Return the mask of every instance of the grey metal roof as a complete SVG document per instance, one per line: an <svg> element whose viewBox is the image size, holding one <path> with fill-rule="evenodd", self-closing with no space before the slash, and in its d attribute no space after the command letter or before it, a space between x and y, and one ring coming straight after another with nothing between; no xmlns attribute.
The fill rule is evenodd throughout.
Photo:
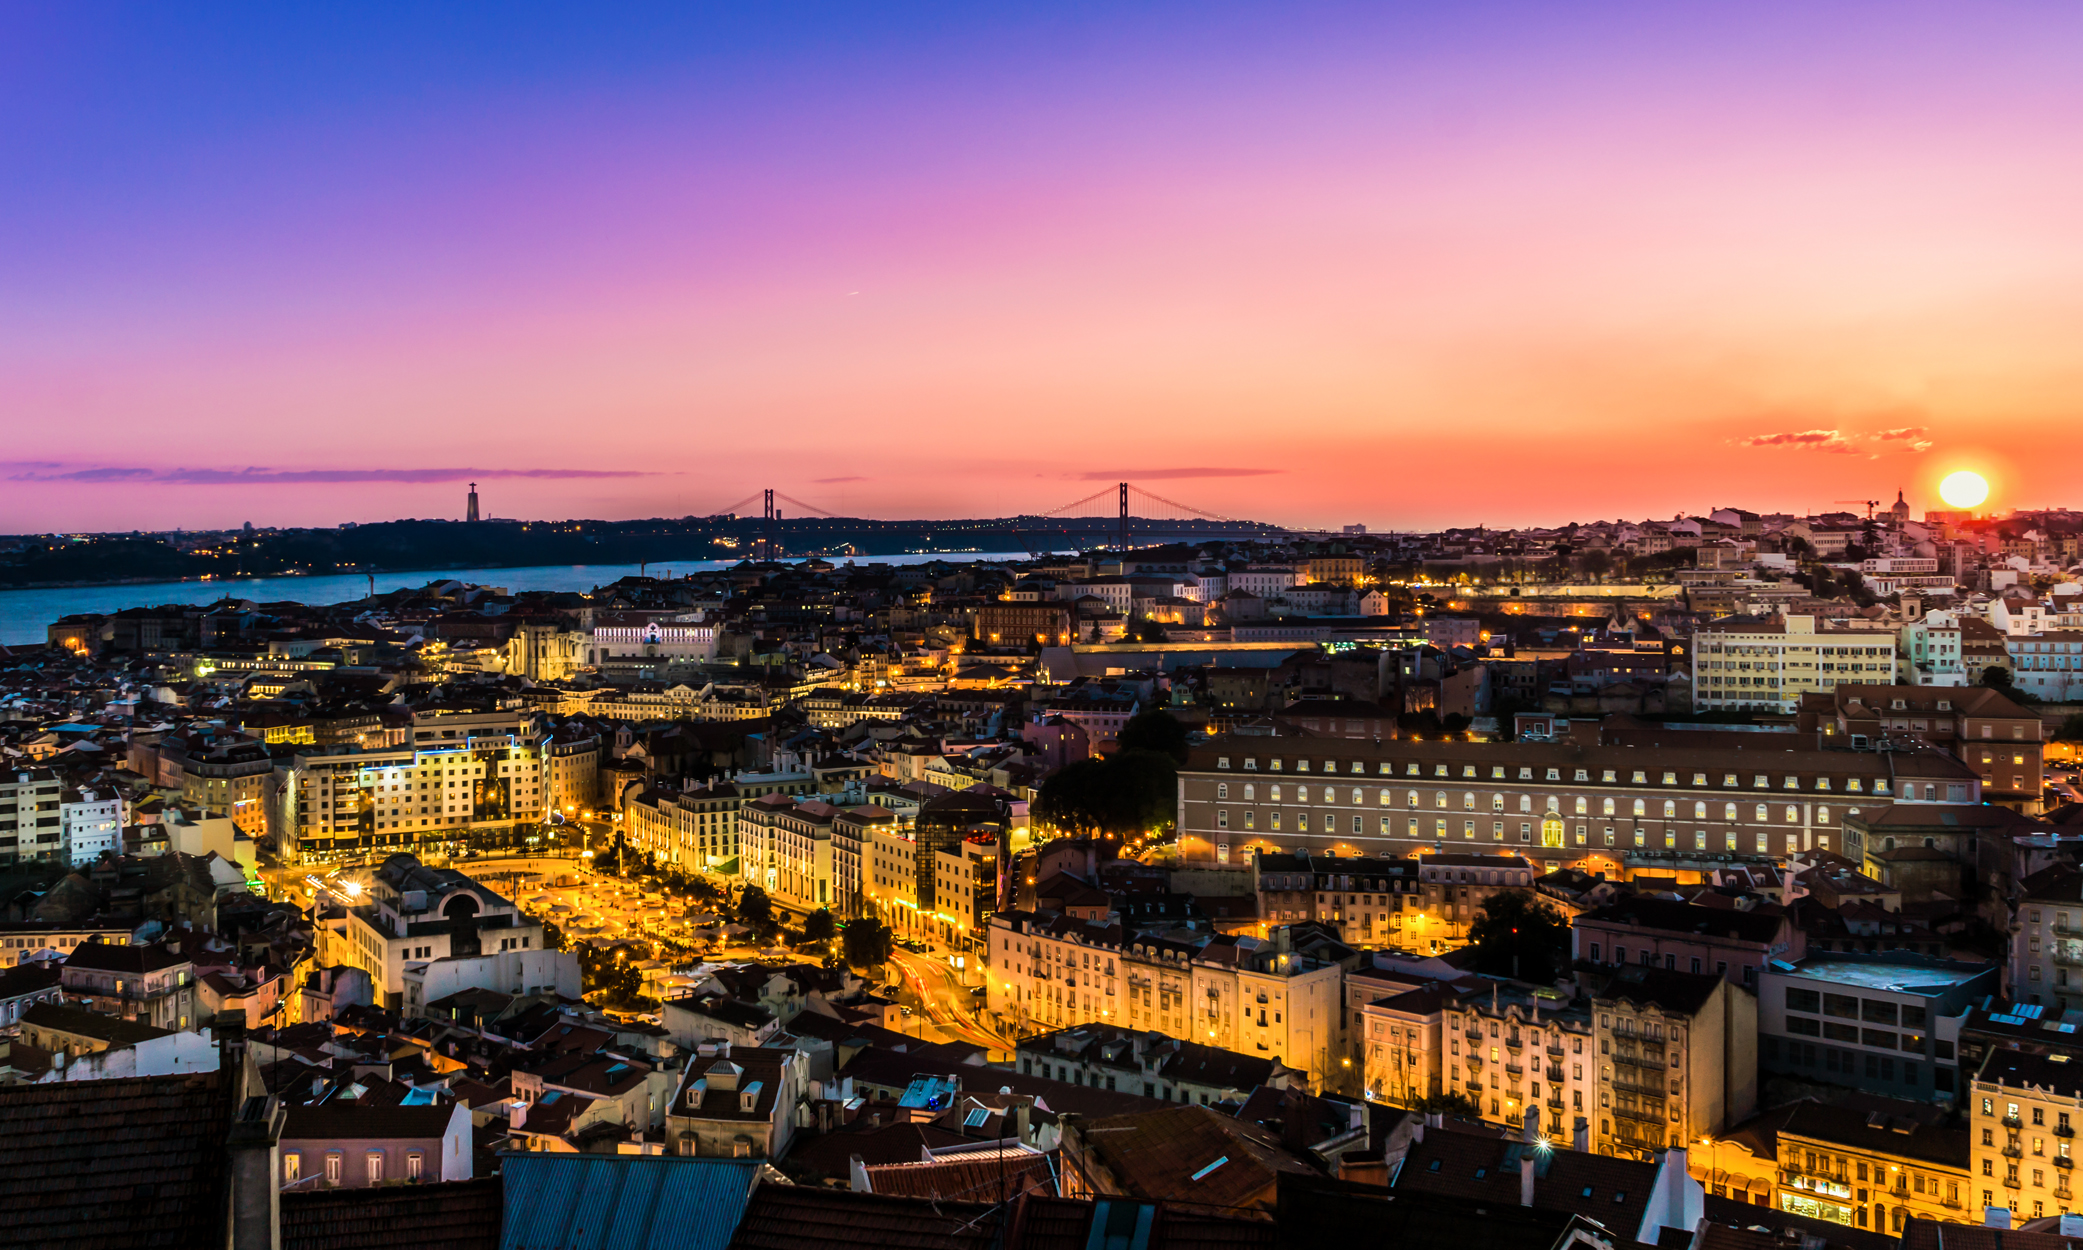
<svg viewBox="0 0 2083 1250"><path fill-rule="evenodd" d="M505 1191L501 1250L726 1250L746 1207L758 1173L760 1160L667 1156L605 1155L525 1152L501 1155Z"/></svg>

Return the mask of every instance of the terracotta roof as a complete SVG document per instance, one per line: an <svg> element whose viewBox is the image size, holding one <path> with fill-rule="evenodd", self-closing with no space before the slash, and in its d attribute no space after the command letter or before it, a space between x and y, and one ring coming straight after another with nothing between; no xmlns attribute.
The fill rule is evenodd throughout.
<svg viewBox="0 0 2083 1250"><path fill-rule="evenodd" d="M477 1180L409 1186L284 1192L280 1201L281 1250L495 1250L501 1244L502 1182L497 1175Z"/></svg>
<svg viewBox="0 0 2083 1250"><path fill-rule="evenodd" d="M1036 1153L1007 1154L982 1151L979 1157L956 1156L940 1162L910 1162L868 1166L867 1173L871 1190L878 1194L970 1201L1001 1201L1025 1192L1055 1193L1056 1178L1048 1156Z"/></svg>
<svg viewBox="0 0 2083 1250"><path fill-rule="evenodd" d="M288 1106L281 1136L283 1140L331 1140L377 1138L442 1138L458 1108L455 1103L409 1106L398 1104L376 1106L366 1105L360 1100L336 1100L313 1106Z"/></svg>
<svg viewBox="0 0 2083 1250"><path fill-rule="evenodd" d="M0 1243L58 1250L90 1250L143 1247L189 1247L225 1242L229 1177L225 1144L231 1121L229 1085L219 1073L0 1087L0 1174L7 1178L9 1216L0 1227Z"/></svg>
<svg viewBox="0 0 2083 1250"><path fill-rule="evenodd" d="M1201 1106L1174 1106L1155 1111L1091 1121L1078 1127L1085 1151L1109 1173L1127 1195L1210 1210L1236 1210L1267 1194L1282 1172L1312 1172L1311 1168L1282 1150L1272 1135Z"/></svg>
<svg viewBox="0 0 2083 1250"><path fill-rule="evenodd" d="M730 1244L733 1250L853 1250L858 1247L887 1247L896 1250L985 1250L999 1244L1001 1213L993 1205L867 1194L802 1186L761 1185L755 1192Z"/></svg>

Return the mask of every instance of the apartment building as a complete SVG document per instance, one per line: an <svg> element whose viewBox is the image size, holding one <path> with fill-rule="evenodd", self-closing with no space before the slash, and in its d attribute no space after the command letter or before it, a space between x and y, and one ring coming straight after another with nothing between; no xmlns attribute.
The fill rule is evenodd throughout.
<svg viewBox="0 0 2083 1250"><path fill-rule="evenodd" d="M66 854L61 809L63 785L55 773L45 768L23 769L18 767L0 774L0 864L55 860Z"/></svg>
<svg viewBox="0 0 2083 1250"><path fill-rule="evenodd" d="M884 830L896 830L903 822L897 812L872 803L843 808L833 821L833 910L842 917L851 918L871 914L867 901L878 848L877 835Z"/></svg>
<svg viewBox="0 0 2083 1250"><path fill-rule="evenodd" d="M1809 615L1792 614L1768 619L1733 617L1699 627L1693 635L1694 701L1698 710L1749 710L1793 713L1802 694L1826 691L1840 683L1873 683L1893 681L1897 672L1897 638L1881 630L1838 628Z"/></svg>
<svg viewBox="0 0 2083 1250"><path fill-rule="evenodd" d="M289 859L325 859L541 821L546 817L539 722L530 713L514 711L477 714L416 714L410 744L387 748L321 747L298 753L288 765L271 808L270 830Z"/></svg>
<svg viewBox="0 0 2083 1250"><path fill-rule="evenodd" d="M1021 1039L1016 1052L1021 1073L1084 1086L1197 1105L1228 1102L1241 1104L1260 1088L1280 1090L1304 1084L1307 1075L1282 1063L1279 1059L1238 1053L1167 1035L1117 1026L1088 1024Z"/></svg>
<svg viewBox="0 0 2083 1250"><path fill-rule="evenodd" d="M1061 916L1013 911L993 915L989 927L987 1007L1019 1032L1094 1023L1145 1027L1143 1019L1169 1020L1180 1036L1220 1049L1279 1060L1307 1074L1312 1088L1321 1088L1344 1069L1340 1024L1342 964L1292 950L1288 928L1275 928L1267 938L1217 936L1189 945L1128 935L1118 923L1085 922Z"/></svg>
<svg viewBox="0 0 2083 1250"><path fill-rule="evenodd" d="M632 793L624 802L625 835L631 847L652 856L658 862L728 876L740 875L741 857L739 824L740 790L729 782L677 791L660 786L648 786Z"/></svg>
<svg viewBox="0 0 2083 1250"><path fill-rule="evenodd" d="M833 899L832 827L840 808L814 799L797 799L777 793L766 795L743 804L738 820L747 882L760 886L776 903L802 912L829 908Z"/></svg>
<svg viewBox="0 0 2083 1250"><path fill-rule="evenodd" d="M1417 860L1388 857L1267 853L1250 857L1259 917L1268 923L1310 921L1331 927L1343 941L1358 947L1387 946L1414 949L1422 942L1423 889Z"/></svg>
<svg viewBox="0 0 2083 1250"><path fill-rule="evenodd" d="M124 945L91 941L74 948L60 969L60 982L69 1001L85 1005L91 1011L170 1030L184 1031L198 1026L193 955L174 944Z"/></svg>
<svg viewBox="0 0 2083 1250"><path fill-rule="evenodd" d="M1712 907L1646 895L1629 895L1575 917L1572 923L1572 954L1577 961L1616 968L1635 966L1719 976L1755 991L1761 971L1773 960L1794 961L1805 956L1806 937L1782 908L1765 904L1744 910L1733 907Z"/></svg>
<svg viewBox="0 0 2083 1250"><path fill-rule="evenodd" d="M1843 818L1867 805L1944 800L1949 785L1978 797L1980 784L1968 766L1930 747L1889 752L1788 748L1800 741L1775 741L1764 750L1727 746L1595 746L1546 742L1478 743L1227 737L1193 749L1181 770L1178 820L1181 854L1188 862L1240 863L1251 852L1408 856L1424 851L1523 855L1545 872L1568 865L1622 879L1631 868L1698 871L1747 862L1775 863L1803 851L1837 850Z"/></svg>
<svg viewBox="0 0 2083 1250"><path fill-rule="evenodd" d="M920 849L914 825L897 822L878 823L866 829L861 848L861 912L876 918L896 932L907 937L923 936L930 929L930 913L922 913L920 906L918 864Z"/></svg>
<svg viewBox="0 0 2083 1250"><path fill-rule="evenodd" d="M1447 1091L1449 1082L1460 1082L1465 1093L1465 1065L1456 1063L1450 1071L1445 1039L1447 1013L1467 995L1478 992L1472 982L1466 985L1424 980L1398 992L1372 999L1360 1007L1359 1046L1365 1098L1411 1108Z"/></svg>
<svg viewBox="0 0 2083 1250"><path fill-rule="evenodd" d="M1972 684L1965 667L1961 625L1953 612L1935 611L1904 625L1900 632L1899 677L1912 686L1960 688Z"/></svg>
<svg viewBox="0 0 2083 1250"><path fill-rule="evenodd" d="M542 789L545 813L560 813L570 820L598 807L601 802L599 775L601 743L597 734L578 725L565 725L541 742L543 769Z"/></svg>
<svg viewBox="0 0 2083 1250"><path fill-rule="evenodd" d="M2057 863L2018 882L2018 898L2012 910L2013 931L2009 936L2008 971L2012 996L2021 1002L2047 1005L2061 1011L2083 1007L2083 873L2069 865Z"/></svg>
<svg viewBox="0 0 2083 1250"><path fill-rule="evenodd" d="M1898 951L1868 955L1841 953L1812 956L1791 964L1776 962L1760 978L1758 1011L1759 1061L1765 1071L1914 1101L1950 1103L1960 1095L1956 1056L1960 1031L1972 1004L2001 991L2001 969L1997 964L1969 963Z"/></svg>
<svg viewBox="0 0 2083 1250"><path fill-rule="evenodd" d="M1889 1234L1901 1234L1910 1218L1962 1224L1972 1198L1970 1130L1943 1124L1944 1114L1931 1107L1907 1102L1894 1112L1805 1100L1797 1104L1777 1132L1778 1169L1772 1205L1791 1214Z"/></svg>
<svg viewBox="0 0 2083 1250"><path fill-rule="evenodd" d="M1757 1099L1757 999L1752 993L1719 976L1636 966L1619 971L1592 998L1598 1048L1598 1110L1593 1140L1598 1153L1652 1160L1662 1150L1685 1146L1751 1114Z"/></svg>
<svg viewBox="0 0 2083 1250"><path fill-rule="evenodd" d="M1558 1139L1573 1132L1578 1117L1590 1118L1600 1089L1596 1034L1589 1002L1570 999L1552 988L1488 980L1444 1010L1443 1094L1461 1094L1476 1105L1483 1120L1516 1128L1524 1124L1529 1111L1538 1114L1543 1131Z"/></svg>
<svg viewBox="0 0 2083 1250"><path fill-rule="evenodd" d="M1969 1114L1973 1181L1981 1208L2007 1207L2015 1217L2035 1218L2078 1210L2073 1149L2077 1125L2083 1122L2083 1067L2065 1055L2004 1048L1991 1050L1971 1083Z"/></svg>
<svg viewBox="0 0 2083 1250"><path fill-rule="evenodd" d="M67 862L76 867L93 864L104 853L120 854L122 850L122 829L124 825L124 801L116 791L88 789L68 790L61 795L60 814Z"/></svg>

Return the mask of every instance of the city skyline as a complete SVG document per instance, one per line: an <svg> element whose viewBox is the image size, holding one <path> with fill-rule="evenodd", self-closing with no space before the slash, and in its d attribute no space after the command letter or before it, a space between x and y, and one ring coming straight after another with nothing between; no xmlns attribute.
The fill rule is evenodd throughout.
<svg viewBox="0 0 2083 1250"><path fill-rule="evenodd" d="M1989 476L1992 509L2062 504L2059 470L2033 450L2061 431L2077 369L2066 347L2083 247L2070 229L2083 188L2065 157L2083 89L2058 71L2080 18L2035 4L1971 16L1935 7L1684 13L1614 4L1571 15L1500 3L1425 15L1330 7L959 10L623 15L611 26L537 9L334 15L18 12L0 103L13 178L0 213L15 258L0 281L0 403L12 414L0 532L310 524L449 514L473 479L497 516L620 518L704 513L768 482L837 513L878 517L983 516L1049 509L1115 477L1170 482L1197 507L1304 527L1551 523L1594 515L1653 516L1723 504L1804 512L1903 488L1921 512L1956 468Z"/></svg>

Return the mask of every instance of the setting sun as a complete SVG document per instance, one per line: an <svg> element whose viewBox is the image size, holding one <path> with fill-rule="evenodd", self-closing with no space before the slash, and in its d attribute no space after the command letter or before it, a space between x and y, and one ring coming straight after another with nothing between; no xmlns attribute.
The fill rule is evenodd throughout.
<svg viewBox="0 0 2083 1250"><path fill-rule="evenodd" d="M1970 509L1979 505L1987 499L1989 492L1988 482L1980 475L1971 471L1962 470L1950 474L1941 482L1939 490L1942 499L1950 506L1961 509Z"/></svg>

